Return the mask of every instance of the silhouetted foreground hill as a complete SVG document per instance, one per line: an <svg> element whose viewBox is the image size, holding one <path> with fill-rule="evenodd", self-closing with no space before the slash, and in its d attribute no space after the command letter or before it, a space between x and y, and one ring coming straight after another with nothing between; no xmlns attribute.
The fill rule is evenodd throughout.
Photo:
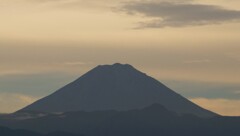
<svg viewBox="0 0 240 136"><path fill-rule="evenodd" d="M64 132L58 131L60 132L54 132L47 134L44 135L44 134L37 133L32 131L20 129L16 130L11 129L4 127L0 127L0 136L83 136L81 135L77 135Z"/></svg>
<svg viewBox="0 0 240 136"><path fill-rule="evenodd" d="M170 111L158 104L154 104L150 106L140 110L120 111L106 111L84 112L84 111L53 114L46 114L41 113L42 116L36 117L37 113L17 113L8 117L6 116L0 120L0 125L4 125L13 128L17 128L26 129L34 131L43 133L47 133L61 130L62 131L80 134L87 136L240 136L240 118L236 117L225 117L219 116L208 118L202 118L192 115L184 115L180 116L176 113ZM30 118L24 119L23 115L27 115ZM32 119L29 115L35 114Z"/></svg>

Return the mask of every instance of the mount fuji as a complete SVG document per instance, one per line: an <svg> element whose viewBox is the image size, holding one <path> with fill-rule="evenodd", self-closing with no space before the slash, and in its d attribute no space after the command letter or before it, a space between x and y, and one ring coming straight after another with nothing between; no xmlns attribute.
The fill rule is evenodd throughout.
<svg viewBox="0 0 240 136"><path fill-rule="evenodd" d="M201 107L193 103L175 92L164 85L160 82L153 78L139 71L132 66L128 64L121 64L117 63L112 65L101 65L96 67L85 74L73 82L65 86L54 93L46 97L41 99L30 105L18 111L19 112L33 111L36 112L64 112L85 111L89 112L96 111L103 111L108 110L125 111L137 109L142 109L153 104L160 104L167 109L176 113L180 115L187 114L191 114L200 117L213 117L218 115Z"/></svg>

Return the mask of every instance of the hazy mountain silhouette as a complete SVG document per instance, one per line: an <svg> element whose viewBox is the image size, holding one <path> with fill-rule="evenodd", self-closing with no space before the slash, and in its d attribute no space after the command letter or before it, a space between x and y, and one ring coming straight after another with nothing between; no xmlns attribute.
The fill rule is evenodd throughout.
<svg viewBox="0 0 240 136"><path fill-rule="evenodd" d="M0 119L0 124L13 128L26 129L42 133L47 133L60 130L62 131L82 134L86 136L240 136L240 117L229 117L217 116L208 118L204 118L192 115L183 115L181 116L173 112L168 110L163 106L159 104L154 104L147 107L139 110L119 111L98 111L88 112L82 111L62 113L56 114L50 113L46 115L41 117L37 117L29 119L12 119L7 117ZM24 114L18 113L14 113L14 116L21 116ZM30 114L37 114L35 113L27 113Z"/></svg>
<svg viewBox="0 0 240 136"><path fill-rule="evenodd" d="M82 134L86 136L240 136L240 117L228 117L220 116L204 109L194 104L165 86L163 84L130 66L130 65L117 64L111 65L107 65L99 66L90 71L75 81L71 83L52 94L30 105L15 113L6 115L0 115L0 125L11 128L0 128L0 136L78 136L72 134Z"/></svg>
<svg viewBox="0 0 240 136"><path fill-rule="evenodd" d="M161 104L169 110L175 112L179 114L191 114L196 115L200 117L212 117L216 115L215 113L211 112L200 107L196 105L170 89L158 81L147 75L137 70L132 66L127 64L125 65L117 63L112 65L106 65L98 66L85 74L75 81L69 84L50 95L20 110L20 112L28 111L49 112L59 112L82 111L97 111L112 110L125 111L135 109L140 109L146 107L155 103Z"/></svg>

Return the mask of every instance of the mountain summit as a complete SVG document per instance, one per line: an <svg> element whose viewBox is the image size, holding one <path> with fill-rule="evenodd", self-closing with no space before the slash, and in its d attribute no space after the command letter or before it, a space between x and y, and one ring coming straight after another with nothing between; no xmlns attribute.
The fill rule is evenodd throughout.
<svg viewBox="0 0 240 136"><path fill-rule="evenodd" d="M54 93L24 108L19 111L30 111L53 112L87 111L92 111L115 110L122 111L136 109L142 109L153 104L161 104L169 110L175 112L179 114L192 114L201 117L211 117L216 115L216 114L202 108L191 102L185 98L170 89L158 81L147 75L137 70L133 66L126 64L121 64L117 63L112 65L101 65L91 70L73 82L60 89Z"/></svg>

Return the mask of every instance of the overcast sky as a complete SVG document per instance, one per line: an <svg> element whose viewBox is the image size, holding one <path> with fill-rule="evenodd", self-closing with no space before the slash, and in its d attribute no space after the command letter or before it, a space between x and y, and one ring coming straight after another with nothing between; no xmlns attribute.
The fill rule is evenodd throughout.
<svg viewBox="0 0 240 136"><path fill-rule="evenodd" d="M100 0L0 0L0 111L4 113L15 111L55 91L59 88L72 81L94 67L101 64L111 64L116 62L125 63L129 63L138 69L159 80L177 92L203 107L214 111L224 115L240 115L240 42L239 38L240 32L240 0Z"/></svg>

